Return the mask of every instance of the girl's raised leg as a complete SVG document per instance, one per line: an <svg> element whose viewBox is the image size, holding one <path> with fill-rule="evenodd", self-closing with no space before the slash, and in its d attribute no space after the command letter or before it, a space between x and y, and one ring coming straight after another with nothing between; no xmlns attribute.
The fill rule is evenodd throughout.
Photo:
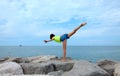
<svg viewBox="0 0 120 76"><path fill-rule="evenodd" d="M86 22L81 24L71 32L68 34L68 37L70 37L76 33L81 27L87 24Z"/></svg>

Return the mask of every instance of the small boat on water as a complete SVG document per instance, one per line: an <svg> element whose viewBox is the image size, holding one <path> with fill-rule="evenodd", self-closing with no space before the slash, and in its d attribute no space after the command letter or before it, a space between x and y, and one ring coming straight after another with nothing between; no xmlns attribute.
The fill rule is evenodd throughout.
<svg viewBox="0 0 120 76"><path fill-rule="evenodd" d="M19 45L19 47L22 47L22 45Z"/></svg>

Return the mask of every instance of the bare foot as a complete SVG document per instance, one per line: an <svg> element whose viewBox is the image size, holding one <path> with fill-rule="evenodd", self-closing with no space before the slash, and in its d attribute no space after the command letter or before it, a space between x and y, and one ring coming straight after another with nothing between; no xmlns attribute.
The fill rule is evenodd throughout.
<svg viewBox="0 0 120 76"><path fill-rule="evenodd" d="M62 62L65 62L67 60L65 59L61 59Z"/></svg>
<svg viewBox="0 0 120 76"><path fill-rule="evenodd" d="M85 22L80 25L81 27L87 24L87 22Z"/></svg>

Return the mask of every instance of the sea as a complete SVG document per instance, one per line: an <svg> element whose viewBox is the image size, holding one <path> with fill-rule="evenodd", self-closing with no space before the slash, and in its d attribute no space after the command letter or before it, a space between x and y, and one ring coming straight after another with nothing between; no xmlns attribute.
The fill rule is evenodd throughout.
<svg viewBox="0 0 120 76"><path fill-rule="evenodd" d="M87 60L93 62L98 62L96 61L107 59L120 61L120 46L68 46L67 49L67 57L69 57L76 60ZM63 53L62 46L0 46L0 58L9 57L30 57L34 56L47 55L54 55L60 57L62 57Z"/></svg>

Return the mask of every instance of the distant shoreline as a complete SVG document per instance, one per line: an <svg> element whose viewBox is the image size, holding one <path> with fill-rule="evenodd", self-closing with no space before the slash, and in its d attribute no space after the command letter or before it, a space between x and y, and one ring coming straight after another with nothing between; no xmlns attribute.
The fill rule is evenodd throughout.
<svg viewBox="0 0 120 76"><path fill-rule="evenodd" d="M68 46L67 49L67 57L70 57L77 60L81 60L82 59L90 61L95 62L102 59L105 59L118 60L119 62L120 58L119 60L120 56L120 47L118 46ZM21 46L23 47L15 46L0 46L0 58L7 57L29 57L43 55L55 55L59 57L62 57L62 46Z"/></svg>

